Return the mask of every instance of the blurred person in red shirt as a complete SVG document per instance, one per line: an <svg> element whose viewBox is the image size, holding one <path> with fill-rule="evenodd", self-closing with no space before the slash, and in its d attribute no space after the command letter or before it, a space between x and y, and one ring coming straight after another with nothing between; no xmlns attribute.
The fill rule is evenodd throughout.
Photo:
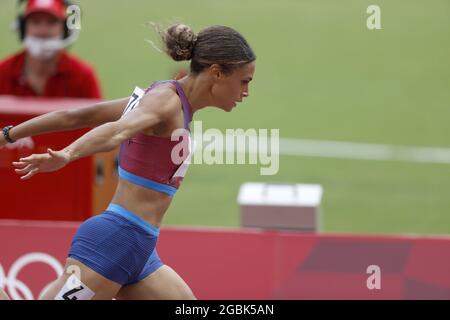
<svg viewBox="0 0 450 320"><path fill-rule="evenodd" d="M68 40L72 32L67 25L66 9L71 3L63 0L28 0L24 13L17 18L19 36L24 45L24 50L12 56L0 61L0 95L9 95L35 97L62 97L85 98L101 98L101 89L95 72L91 66L73 55L69 54L64 48L70 44Z"/></svg>

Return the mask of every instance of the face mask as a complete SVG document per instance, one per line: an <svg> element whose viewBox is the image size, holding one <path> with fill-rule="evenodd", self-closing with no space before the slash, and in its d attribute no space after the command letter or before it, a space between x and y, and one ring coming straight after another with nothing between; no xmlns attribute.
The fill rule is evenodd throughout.
<svg viewBox="0 0 450 320"><path fill-rule="evenodd" d="M35 58L43 60L53 58L59 51L65 47L63 39L57 38L39 38L31 36L27 36L24 41L24 45L30 55Z"/></svg>

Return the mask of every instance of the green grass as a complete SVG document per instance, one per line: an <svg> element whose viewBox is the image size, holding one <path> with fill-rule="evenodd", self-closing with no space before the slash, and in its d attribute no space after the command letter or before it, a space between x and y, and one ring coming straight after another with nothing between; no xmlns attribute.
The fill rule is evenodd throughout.
<svg viewBox="0 0 450 320"><path fill-rule="evenodd" d="M420 165L391 162L337 160L314 158L281 157L279 174L270 178L270 181L279 181L313 183L321 183L324 188L323 216L324 230L330 232L383 233L449 233L450 217L448 211L450 200L446 195L449 189L449 176L441 165ZM198 224L215 226L220 225L239 225L239 208L236 201L240 184L249 180L256 181L264 181L268 178L259 176L257 168L249 165L235 166L197 166L191 166L185 182L177 195L166 219L166 223L181 224Z"/></svg>
<svg viewBox="0 0 450 320"><path fill-rule="evenodd" d="M278 1L254 0L241 1L233 0L150 1L144 0L116 1L100 0L90 1L80 1L83 11L82 34L72 51L91 62L98 69L106 98L127 96L135 85L145 86L153 80L167 78L179 66L146 44L145 39L156 39L153 31L144 25L148 20L165 23L178 19L193 26L195 30L211 24L223 24L233 26L244 34L258 55L257 68L249 99L230 115L213 109L201 111L194 119L204 121L204 127L231 128L280 128L281 137L350 141L387 144L450 147L450 4L449 0L413 1L376 1L381 8L382 30L370 31L366 28L366 7L374 2L365 0L323 1L282 0ZM324 230L329 232L450 234L450 169L448 165L346 160L282 156L278 176L261 177L256 166L192 166L164 221L168 224L182 224L224 226L239 226L239 210L236 199L240 184L246 181L278 181L320 183L324 186L323 212ZM15 13L14 1L0 1L0 57L13 52L20 47L14 34L7 31Z"/></svg>

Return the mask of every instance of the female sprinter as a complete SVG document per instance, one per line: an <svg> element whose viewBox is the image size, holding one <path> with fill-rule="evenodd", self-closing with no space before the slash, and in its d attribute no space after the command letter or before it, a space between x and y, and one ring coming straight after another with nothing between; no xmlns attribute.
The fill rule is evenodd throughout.
<svg viewBox="0 0 450 320"><path fill-rule="evenodd" d="M195 299L191 290L176 272L161 262L155 250L161 222L184 175L176 175L181 166L171 160L171 151L179 141L171 141L171 134L178 129L188 129L193 113L207 106L213 106L229 112L248 95L248 85L255 71L255 55L245 39L236 31L228 27L220 26L207 27L196 35L187 25L177 24L166 29L162 37L168 54L176 61L191 60L190 73L182 79L156 82L147 91L136 108L126 107L128 98L99 104L75 110L54 112L30 120L13 128L7 127L1 139L11 142L17 139L46 132L64 131L82 127L96 127L65 148L59 151L48 150L47 154L34 154L13 163L22 179L28 179L37 173L55 171L80 158L100 152L109 151L120 145L118 187L110 205L105 212L89 219L80 226L70 248L64 274L56 280L42 298L53 299ZM78 277L72 274L73 270L79 270Z"/></svg>

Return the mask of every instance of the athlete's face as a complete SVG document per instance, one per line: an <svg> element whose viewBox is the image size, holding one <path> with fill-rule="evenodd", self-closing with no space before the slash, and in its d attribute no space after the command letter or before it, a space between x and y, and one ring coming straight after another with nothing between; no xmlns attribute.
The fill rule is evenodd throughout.
<svg viewBox="0 0 450 320"><path fill-rule="evenodd" d="M212 94L213 94L216 106L228 112L232 110L238 103L243 101L243 99L249 96L249 84L253 77L255 70L255 61L248 63L228 74L224 74L219 71L214 75L215 79L212 89Z"/></svg>

